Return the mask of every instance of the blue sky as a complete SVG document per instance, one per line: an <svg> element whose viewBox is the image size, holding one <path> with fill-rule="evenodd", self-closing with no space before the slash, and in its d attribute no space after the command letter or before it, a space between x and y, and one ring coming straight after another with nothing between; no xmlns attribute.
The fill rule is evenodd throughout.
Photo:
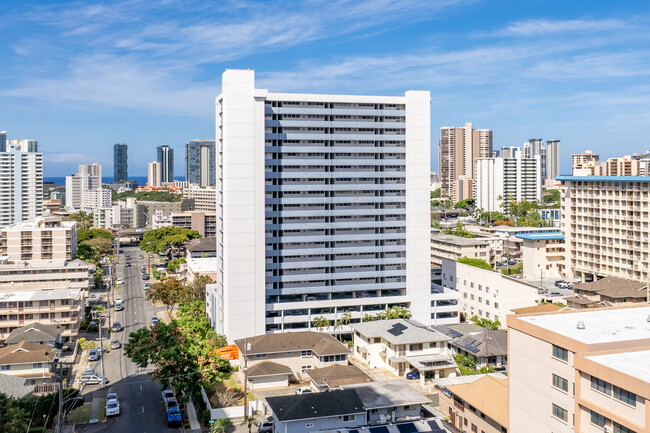
<svg viewBox="0 0 650 433"><path fill-rule="evenodd" d="M399 95L412 88L432 91L432 169L437 172L437 146L440 126L461 126L469 120L478 128L493 128L495 148L520 144L532 137L561 139L562 173L570 170L569 154L591 149L607 157L646 151L650 146L650 59L649 2L637 1L376 0L372 1L314 0L276 2L183 0L48 1L4 0L0 31L0 130L7 130L9 138L36 138L45 156L45 176L61 176L75 172L78 163L100 162L106 174L112 175L112 144L120 141L129 144L129 175L145 175L147 162L155 159L155 147L165 143L175 148L177 172L182 176L184 145L189 139L214 137L214 98L220 91L220 76L225 68L255 68L258 87L277 92L349 93Z"/></svg>

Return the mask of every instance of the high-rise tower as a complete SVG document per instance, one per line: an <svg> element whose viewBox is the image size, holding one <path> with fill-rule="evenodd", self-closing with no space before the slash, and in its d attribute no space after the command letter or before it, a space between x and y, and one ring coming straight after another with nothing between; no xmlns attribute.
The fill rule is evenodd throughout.
<svg viewBox="0 0 650 433"><path fill-rule="evenodd" d="M113 182L125 182L128 178L128 146L123 143L118 143L114 145L114 171Z"/></svg>
<svg viewBox="0 0 650 433"><path fill-rule="evenodd" d="M192 184L197 184L203 187L215 185L215 140L192 140L185 144L185 180Z"/></svg>
<svg viewBox="0 0 650 433"><path fill-rule="evenodd" d="M174 182L174 150L167 145L157 146L157 161L160 165L161 175L160 179L161 183Z"/></svg>
<svg viewBox="0 0 650 433"><path fill-rule="evenodd" d="M0 152L0 193L0 227L23 221L31 221L42 215L43 207L43 158L41 153L21 151L20 146L8 144L5 152Z"/></svg>

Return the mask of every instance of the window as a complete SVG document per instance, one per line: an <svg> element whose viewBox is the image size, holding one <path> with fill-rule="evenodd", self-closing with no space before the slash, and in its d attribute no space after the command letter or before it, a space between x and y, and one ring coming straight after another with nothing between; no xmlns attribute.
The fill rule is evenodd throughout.
<svg viewBox="0 0 650 433"><path fill-rule="evenodd" d="M564 422L567 422L568 417L568 413L566 410L555 404L552 404L552 415L556 418Z"/></svg>
<svg viewBox="0 0 650 433"><path fill-rule="evenodd" d="M591 413L591 423L596 425L602 428L605 424L605 417L602 415L592 410Z"/></svg>
<svg viewBox="0 0 650 433"><path fill-rule="evenodd" d="M379 412L379 409L372 409L371 408L370 413L374 414ZM451 406L449 409L451 410Z"/></svg>
<svg viewBox="0 0 650 433"><path fill-rule="evenodd" d="M33 364L32 368L35 369L42 368L43 366L43 364L41 363L33 363Z"/></svg>
<svg viewBox="0 0 650 433"><path fill-rule="evenodd" d="M480 283L478 286L479 291L482 291L482 286Z"/></svg>
<svg viewBox="0 0 650 433"><path fill-rule="evenodd" d="M568 392L568 381L565 379L557 375L553 374L553 387L554 387L561 390L565 392Z"/></svg>
<svg viewBox="0 0 650 433"><path fill-rule="evenodd" d="M482 303L482 297L479 296L478 298L478 302L481 303Z"/></svg>
<svg viewBox="0 0 650 433"><path fill-rule="evenodd" d="M614 385L613 390L613 394L614 398L622 402L631 406L636 407L636 394L630 392L626 390L620 388Z"/></svg>
<svg viewBox="0 0 650 433"><path fill-rule="evenodd" d="M478 429L476 425L472 423L471 428L472 432L477 433L478 431Z"/></svg>
<svg viewBox="0 0 650 433"><path fill-rule="evenodd" d="M1 365L0 367L0 371L6 371L10 370L11 365Z"/></svg>
<svg viewBox="0 0 650 433"><path fill-rule="evenodd" d="M621 425L616 422L613 422L613 432L616 433L635 433L634 431Z"/></svg>
<svg viewBox="0 0 650 433"><path fill-rule="evenodd" d="M498 309L499 307L499 305L496 301L494 304L494 307Z"/></svg>
<svg viewBox="0 0 650 433"><path fill-rule="evenodd" d="M611 395L611 384L605 381L592 376L591 379L591 388L598 391L608 395Z"/></svg>
<svg viewBox="0 0 650 433"><path fill-rule="evenodd" d="M302 365L301 368L301 372L302 374L306 373L306 371L311 369L314 367L311 365Z"/></svg>
<svg viewBox="0 0 650 433"><path fill-rule="evenodd" d="M42 300L40 301L39 302L39 306L47 306L49 305L49 301L47 300Z"/></svg>
<svg viewBox="0 0 650 433"><path fill-rule="evenodd" d="M344 415L343 418L343 422L354 422L356 419L356 415Z"/></svg>
<svg viewBox="0 0 650 433"><path fill-rule="evenodd" d="M305 350L301 351L301 356L302 358L311 357L312 353L312 351L310 350Z"/></svg>
<svg viewBox="0 0 650 433"><path fill-rule="evenodd" d="M555 345L553 345L553 352L552 356L557 359L564 361L568 361L568 350Z"/></svg>
<svg viewBox="0 0 650 433"><path fill-rule="evenodd" d="M256 353L255 358L266 358L267 356L267 354L263 353L265 354L257 354Z"/></svg>
<svg viewBox="0 0 650 433"><path fill-rule="evenodd" d="M487 285L486 287L486 293L489 293L490 291L490 289Z"/></svg>

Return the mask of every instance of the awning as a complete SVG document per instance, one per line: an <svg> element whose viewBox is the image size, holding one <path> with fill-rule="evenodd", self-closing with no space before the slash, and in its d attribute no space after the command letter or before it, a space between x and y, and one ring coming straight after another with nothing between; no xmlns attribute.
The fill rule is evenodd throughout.
<svg viewBox="0 0 650 433"><path fill-rule="evenodd" d="M397 363L401 362L405 362L405 360L404 358L396 357L390 357L387 359L391 362L395 362Z"/></svg>
<svg viewBox="0 0 650 433"><path fill-rule="evenodd" d="M408 362L411 366L420 371L433 371L446 368L456 367L454 360L448 354L433 354L429 355L424 355L407 357L404 361Z"/></svg>

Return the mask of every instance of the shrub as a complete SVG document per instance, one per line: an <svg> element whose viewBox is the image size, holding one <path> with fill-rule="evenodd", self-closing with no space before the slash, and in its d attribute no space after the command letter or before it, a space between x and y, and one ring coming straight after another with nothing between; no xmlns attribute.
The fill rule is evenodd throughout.
<svg viewBox="0 0 650 433"><path fill-rule="evenodd" d="M465 264L479 268L489 270L493 270L492 266L484 260L482 259L471 258L465 257L463 257L459 259L458 258L457 262Z"/></svg>

